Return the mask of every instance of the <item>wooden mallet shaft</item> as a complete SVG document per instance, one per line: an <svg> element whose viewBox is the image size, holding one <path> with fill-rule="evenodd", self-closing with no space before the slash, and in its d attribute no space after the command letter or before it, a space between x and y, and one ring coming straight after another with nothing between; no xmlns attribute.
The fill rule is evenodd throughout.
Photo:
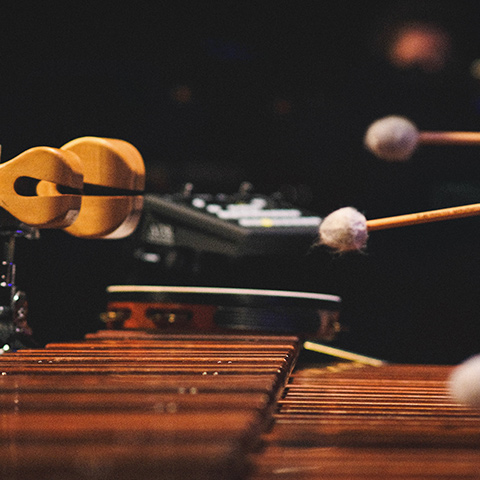
<svg viewBox="0 0 480 480"><path fill-rule="evenodd" d="M380 230L427 223L446 220L462 218L480 215L480 203L428 211L389 217L377 219L367 220L367 230L370 231Z"/></svg>
<svg viewBox="0 0 480 480"><path fill-rule="evenodd" d="M419 131L418 143L422 144L437 145L480 145L480 132L462 131Z"/></svg>

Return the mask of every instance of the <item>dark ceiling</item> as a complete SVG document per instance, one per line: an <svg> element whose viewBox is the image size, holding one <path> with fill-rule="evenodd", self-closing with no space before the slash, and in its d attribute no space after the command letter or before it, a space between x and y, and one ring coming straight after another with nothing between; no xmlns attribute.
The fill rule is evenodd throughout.
<svg viewBox="0 0 480 480"><path fill-rule="evenodd" d="M467 62L476 57L480 46L480 5L474 1L456 2L325 1L177 1L162 2L3 2L0 8L0 56L2 68L0 75L0 138L5 159L37 144L57 146L83 134L122 137L139 146L148 161L175 159L175 149L181 149L182 140L175 137L180 130L189 138L203 134L199 129L203 117L197 113L184 114L180 120L169 101L170 90L177 85L187 85L197 108L207 110L209 116L217 118L217 148L211 147L210 152L220 151L219 155L230 156L240 146L230 144L268 110L275 98L299 103L309 98L324 97L348 75L370 46L374 32L393 12L412 5L423 15L440 17L454 29L462 47L461 51Z"/></svg>

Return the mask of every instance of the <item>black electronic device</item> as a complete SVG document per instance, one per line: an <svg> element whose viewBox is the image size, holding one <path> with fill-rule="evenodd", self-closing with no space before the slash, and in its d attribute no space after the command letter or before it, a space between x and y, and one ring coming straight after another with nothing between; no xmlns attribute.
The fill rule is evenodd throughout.
<svg viewBox="0 0 480 480"><path fill-rule="evenodd" d="M145 195L144 218L140 232L140 236L142 244L189 249L198 252L207 252L232 257L253 256L268 256L300 252L305 253L316 240L321 217L294 206L282 199L279 194L267 195L253 193L244 183L236 194L194 194L190 188L183 193L166 195L151 194Z"/></svg>

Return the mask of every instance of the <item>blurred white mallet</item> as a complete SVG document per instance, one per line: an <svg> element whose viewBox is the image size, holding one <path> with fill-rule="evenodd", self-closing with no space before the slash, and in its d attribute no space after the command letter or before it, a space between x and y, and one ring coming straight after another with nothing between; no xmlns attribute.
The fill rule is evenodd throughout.
<svg viewBox="0 0 480 480"><path fill-rule="evenodd" d="M472 407L480 408L480 355L476 355L471 357L456 367L455 368L449 378L448 386L449 392L452 397L456 402Z"/></svg>
<svg viewBox="0 0 480 480"><path fill-rule="evenodd" d="M407 226L480 215L480 204L474 204L428 211L370 220L353 207L345 207L335 211L325 217L319 226L319 243L327 246L338 252L361 250L366 247L369 232L372 231Z"/></svg>
<svg viewBox="0 0 480 480"><path fill-rule="evenodd" d="M419 145L480 145L480 132L454 131L419 131L416 125L411 121L405 117L392 115L380 119L371 124L367 130L364 139L364 144L369 151L379 158L390 161L404 161L409 159Z"/></svg>

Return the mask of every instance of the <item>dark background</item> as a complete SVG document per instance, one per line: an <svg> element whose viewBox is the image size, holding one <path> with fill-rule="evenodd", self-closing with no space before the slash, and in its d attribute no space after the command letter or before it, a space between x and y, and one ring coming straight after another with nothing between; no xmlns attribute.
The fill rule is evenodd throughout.
<svg viewBox="0 0 480 480"><path fill-rule="evenodd" d="M428 149L407 165L387 165L372 158L362 146L362 136L369 123L386 114L406 114L423 129L480 129L477 102L478 85L468 68L480 53L480 5L474 1L425 2L379 1L221 1L193 2L3 2L0 8L0 140L4 161L35 145L58 146L83 135L122 138L137 146L147 164L147 189L161 193L177 190L187 180L203 191L234 191L242 180L251 180L259 191L271 192L286 184L295 186L295 201L323 215L350 203L371 218L456 203L476 203L480 176L475 149ZM295 272L289 286L342 294L345 302L345 317L351 328L345 346L398 361L455 362L480 350L477 220L377 234L371 240L367 254L335 256L321 249L308 260L308 271ZM102 306L105 285L124 279L130 262L129 242L83 241L59 232L44 231L39 242L19 242L19 281L30 293L33 326L41 342L78 336L97 327L96 313ZM438 85L415 83L410 77L391 80L377 56L375 40L379 31L400 14L440 20L455 38L455 69ZM452 180L465 185L459 198L434 195ZM296 283L297 276L308 277L308 281Z"/></svg>
<svg viewBox="0 0 480 480"><path fill-rule="evenodd" d="M87 2L65 5L61 2L5 2L0 9L0 31L2 126L1 140L5 160L36 144L59 146L75 137L91 134L124 138L138 147L149 164L168 164L205 160L222 162L273 163L275 154L270 145L275 128L274 101L281 99L289 101L293 108L302 109L306 104L329 105L345 95L345 86L350 85L369 56L375 33L396 11L409 11L406 6L417 5L414 11L425 17L441 18L453 31L459 46L457 57L467 76L468 63L477 57L480 44L480 8L476 2L398 2L378 1L276 2L230 1L180 2ZM170 99L171 89L180 85L190 86L193 98L186 109ZM369 94L358 90L358 97Z"/></svg>

